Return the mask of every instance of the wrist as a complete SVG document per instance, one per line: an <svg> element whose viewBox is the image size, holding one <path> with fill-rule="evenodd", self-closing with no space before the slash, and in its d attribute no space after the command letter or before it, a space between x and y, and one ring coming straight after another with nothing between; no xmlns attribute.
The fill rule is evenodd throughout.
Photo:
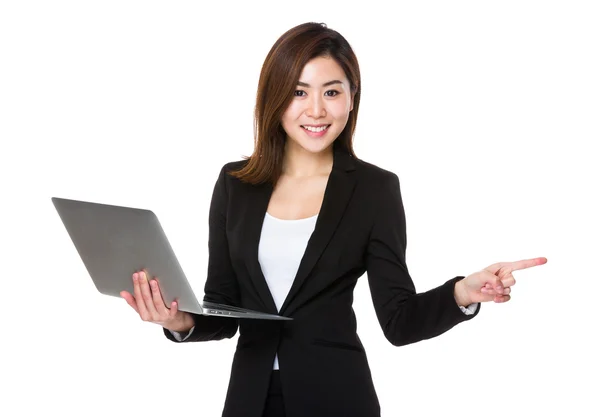
<svg viewBox="0 0 600 417"><path fill-rule="evenodd" d="M183 333L187 333L191 329L194 327L195 323L192 316L188 313L186 312L181 319L181 320L168 327L169 330L176 332Z"/></svg>
<svg viewBox="0 0 600 417"><path fill-rule="evenodd" d="M473 303L471 301L464 283L464 278L459 281L455 283L454 290L454 297L458 306L466 307Z"/></svg>

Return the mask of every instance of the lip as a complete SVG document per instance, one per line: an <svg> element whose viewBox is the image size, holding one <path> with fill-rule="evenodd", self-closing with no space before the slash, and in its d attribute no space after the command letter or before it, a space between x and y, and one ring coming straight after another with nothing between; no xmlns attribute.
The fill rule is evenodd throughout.
<svg viewBox="0 0 600 417"><path fill-rule="evenodd" d="M300 126L312 127L316 128L324 126L328 126L331 125L326 123L324 124L317 124L319 125L311 124L304 124Z"/></svg>
<svg viewBox="0 0 600 417"><path fill-rule="evenodd" d="M322 131L318 132L312 132L302 127L301 128L308 136L314 138L318 138L323 136L328 133L328 131L331 125L327 124L323 124L319 125L300 125L303 126L317 127L324 126L328 126L327 128Z"/></svg>

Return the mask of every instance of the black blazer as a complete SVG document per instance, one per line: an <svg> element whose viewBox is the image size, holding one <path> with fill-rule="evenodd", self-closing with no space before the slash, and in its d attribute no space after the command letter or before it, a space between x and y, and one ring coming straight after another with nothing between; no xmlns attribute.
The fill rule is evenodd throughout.
<svg viewBox="0 0 600 417"><path fill-rule="evenodd" d="M352 306L355 283L366 272L377 318L386 337L396 347L440 335L459 323L474 318L479 311L472 315L464 315L454 299L454 285L462 276L453 278L438 287L417 295L405 261L406 236L404 209L397 175L360 160L335 147L333 165L316 225L287 298L278 312L258 262L258 245L263 221L273 188L270 184L255 186L244 183L227 174L228 170L240 168L246 161L231 162L224 166L214 188L209 215L209 258L204 300L293 317L293 321L254 320L194 315L195 329L185 342L218 340L233 337L239 328L240 333L231 369L230 381L223 413L223 417L261 417L276 352L279 360L283 394L287 417L380 417L380 408L364 348L356 332L356 320ZM165 337L177 342L170 332L164 329Z"/></svg>

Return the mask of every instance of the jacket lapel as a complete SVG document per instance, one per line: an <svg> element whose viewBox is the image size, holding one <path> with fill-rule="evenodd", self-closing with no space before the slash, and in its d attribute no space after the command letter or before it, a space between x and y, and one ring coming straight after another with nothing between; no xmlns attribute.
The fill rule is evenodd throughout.
<svg viewBox="0 0 600 417"><path fill-rule="evenodd" d="M252 282L265 308L265 312L273 314L277 314L277 309L273 298L259 263L258 254L259 242L264 219L273 190L272 184L268 183L257 186L251 186L252 192L248 197L247 211L245 220L246 228L246 236L245 241L249 252L246 258L246 262Z"/></svg>
<svg viewBox="0 0 600 417"><path fill-rule="evenodd" d="M265 216L274 187L270 183L250 187L251 191L248 197L248 201L245 224L246 237L244 240L249 250L246 262L252 282L265 308L265 312L276 314L284 314L285 310L296 296L332 237L350 200L355 185L353 157L346 151L334 146L334 156L333 167L329 177L325 191L324 198L316 224L315 229L310 238L292 286L279 312L277 308L259 263L258 252L261 232Z"/></svg>
<svg viewBox="0 0 600 417"><path fill-rule="evenodd" d="M317 220L314 231L309 240L292 286L281 308L280 314L284 315L287 308L300 291L304 283L331 239L339 223L350 200L355 184L355 178L352 174L354 167L352 156L343 150L336 147L334 153L334 163L327 184L322 205Z"/></svg>

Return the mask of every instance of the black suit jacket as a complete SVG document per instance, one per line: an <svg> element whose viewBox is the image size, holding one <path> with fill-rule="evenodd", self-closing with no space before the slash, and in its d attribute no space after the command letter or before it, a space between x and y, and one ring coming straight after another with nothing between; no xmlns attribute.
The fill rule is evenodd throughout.
<svg viewBox="0 0 600 417"><path fill-rule="evenodd" d="M209 215L209 252L208 273L204 300L293 317L293 321L254 320L194 315L195 329L185 342L207 341L233 337L239 328L239 336L223 413L223 417L261 417L276 352L279 360L283 394L287 417L371 417L380 415L380 408L364 348L356 332L356 318L352 307L353 293L357 280L366 272L377 318L386 337L396 347L440 335L459 323L474 318L477 313L465 316L454 299L454 285L462 276L452 278L439 287L417 295L405 261L406 235L404 209L397 175L355 158L335 147L333 165L316 225L287 298L278 312L258 262L258 245L263 221L273 188L270 184L255 186L244 183L227 174L229 170L241 167L246 161L230 162L223 167L214 188ZM171 341L178 342L166 328L163 332Z"/></svg>

